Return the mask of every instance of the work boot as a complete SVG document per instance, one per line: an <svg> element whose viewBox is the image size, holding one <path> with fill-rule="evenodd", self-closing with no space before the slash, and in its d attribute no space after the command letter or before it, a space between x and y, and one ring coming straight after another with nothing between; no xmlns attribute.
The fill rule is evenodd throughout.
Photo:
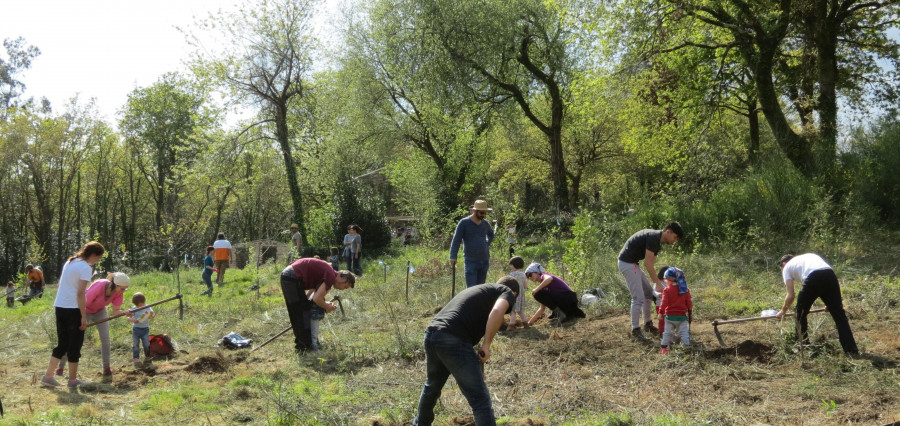
<svg viewBox="0 0 900 426"><path fill-rule="evenodd" d="M631 335L632 339L641 342L645 342L648 340L642 333L640 328L634 328L631 333Z"/></svg>
<svg viewBox="0 0 900 426"><path fill-rule="evenodd" d="M655 334L659 334L659 329L653 325L651 321L647 321L644 325L643 327L643 331L648 333Z"/></svg>

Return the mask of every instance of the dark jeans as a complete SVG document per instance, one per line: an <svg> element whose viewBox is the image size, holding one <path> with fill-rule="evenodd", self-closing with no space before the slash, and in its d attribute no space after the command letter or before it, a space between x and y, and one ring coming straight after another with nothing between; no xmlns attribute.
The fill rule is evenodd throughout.
<svg viewBox="0 0 900 426"><path fill-rule="evenodd" d="M64 308L56 307L55 312L58 344L52 351L52 357L59 359L66 355L70 363L78 363L80 358L82 348L84 339L84 331L79 329L81 324L81 314L79 308Z"/></svg>
<svg viewBox="0 0 900 426"><path fill-rule="evenodd" d="M587 315L578 307L578 300L577 296L572 290L564 293L557 293L541 290L534 295L535 300L552 310L558 308L565 314L567 318L583 318Z"/></svg>
<svg viewBox="0 0 900 426"><path fill-rule="evenodd" d="M362 270L360 262L360 259L353 254L346 257L345 258L347 266L347 270L350 271L356 275L362 275Z"/></svg>
<svg viewBox="0 0 900 426"><path fill-rule="evenodd" d="M843 306L840 288L837 277L832 269L824 269L812 272L804 282L803 286L798 295L796 304L798 337L804 342L808 342L808 324L807 317L814 301L818 298L822 299L833 319L837 329L841 346L846 353L857 353L858 349Z"/></svg>
<svg viewBox="0 0 900 426"><path fill-rule="evenodd" d="M280 282L290 321L295 338L295 349L299 351L307 351L312 349L311 318L312 303L306 298L305 291L301 288L302 283L299 279L286 275L282 275Z"/></svg>
<svg viewBox="0 0 900 426"><path fill-rule="evenodd" d="M470 260L466 259L464 262L466 284L467 288L472 287L476 285L485 283L489 267L489 259L483 260L484 261Z"/></svg>
<svg viewBox="0 0 900 426"><path fill-rule="evenodd" d="M207 287L210 294L213 292L213 287L211 278L212 274L202 273L201 276L203 280Z"/></svg>
<svg viewBox="0 0 900 426"><path fill-rule="evenodd" d="M441 394L443 386L452 373L462 393L472 408L476 425L495 425L490 396L485 382L481 363L471 344L447 332L428 329L425 334L424 344L426 357L426 381L421 394L414 425L431 425L434 420L434 408Z"/></svg>

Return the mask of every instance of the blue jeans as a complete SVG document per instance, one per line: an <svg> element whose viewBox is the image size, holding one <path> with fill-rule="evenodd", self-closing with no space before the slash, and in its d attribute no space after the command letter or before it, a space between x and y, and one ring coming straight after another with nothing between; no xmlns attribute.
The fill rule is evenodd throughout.
<svg viewBox="0 0 900 426"><path fill-rule="evenodd" d="M140 351L141 345L143 345L145 356L149 356L150 352L149 332L149 328L137 327L133 327L132 333L133 341L132 350L133 354L133 358L140 358Z"/></svg>
<svg viewBox="0 0 900 426"><path fill-rule="evenodd" d="M441 394L442 389L449 376L453 375L462 393L472 408L476 425L496 425L488 389L484 381L482 366L471 344L445 331L433 330L426 330L424 342L426 357L426 381L421 394L414 425L431 425L434 420L434 408Z"/></svg>
<svg viewBox="0 0 900 426"><path fill-rule="evenodd" d="M484 261L470 260L464 260L465 277L467 289L476 285L485 283L489 267L489 259L483 260Z"/></svg>

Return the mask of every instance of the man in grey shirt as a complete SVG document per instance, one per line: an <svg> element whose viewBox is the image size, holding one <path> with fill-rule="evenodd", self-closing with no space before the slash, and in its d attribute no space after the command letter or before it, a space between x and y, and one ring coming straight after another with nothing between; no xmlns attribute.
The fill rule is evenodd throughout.
<svg viewBox="0 0 900 426"><path fill-rule="evenodd" d="M651 322L652 299L654 298L654 290L651 286L647 277L637 264L644 259L644 267L655 284L656 292L662 292L664 287L655 270L656 257L661 248L661 243L673 244L679 239L683 237L683 230L679 223L674 221L668 223L663 230L644 229L633 234L626 242L618 257L618 268L625 278L632 300L630 314L631 312L632 337L638 340L646 340L641 331L640 322L642 310L644 318L644 331L658 333L658 329Z"/></svg>

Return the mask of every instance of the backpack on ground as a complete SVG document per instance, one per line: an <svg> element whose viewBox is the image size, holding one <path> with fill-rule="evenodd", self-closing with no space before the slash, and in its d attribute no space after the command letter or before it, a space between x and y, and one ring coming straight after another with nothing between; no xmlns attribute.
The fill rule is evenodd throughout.
<svg viewBox="0 0 900 426"><path fill-rule="evenodd" d="M162 355L168 355L174 352L175 349L170 338L167 334L162 334L158 335L149 335L150 344L149 349L151 354Z"/></svg>

